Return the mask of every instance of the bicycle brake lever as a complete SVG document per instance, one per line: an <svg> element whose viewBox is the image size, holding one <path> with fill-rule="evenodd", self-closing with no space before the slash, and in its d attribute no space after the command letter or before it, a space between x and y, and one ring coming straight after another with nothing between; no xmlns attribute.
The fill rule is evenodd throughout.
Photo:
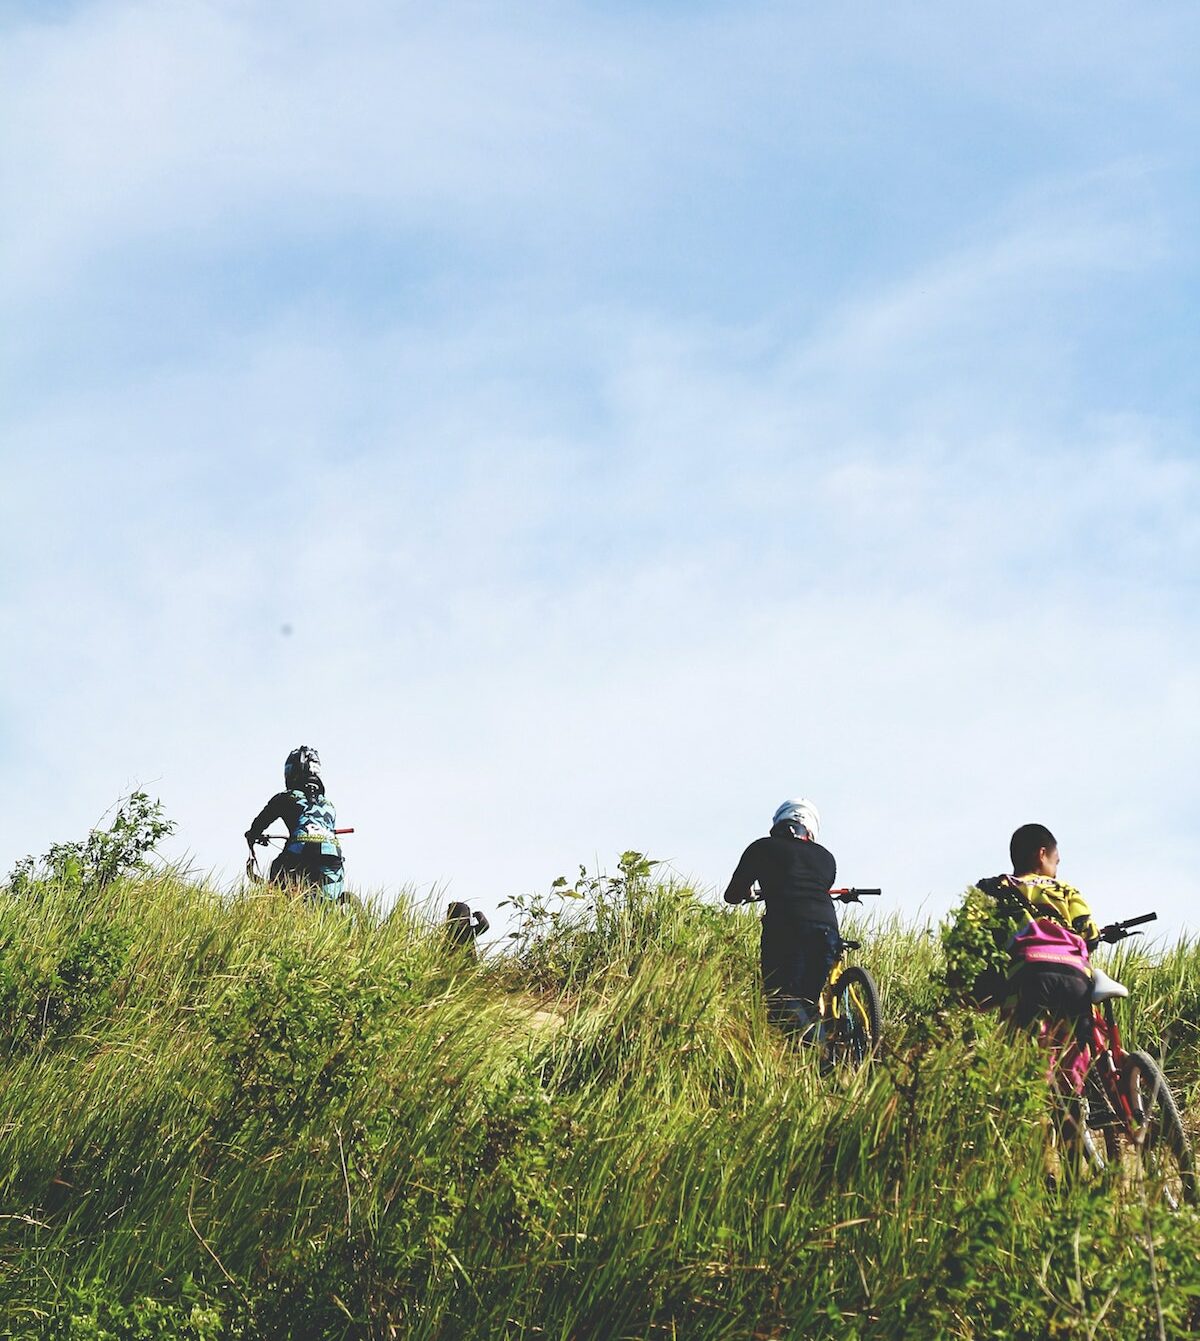
<svg viewBox="0 0 1200 1341"><path fill-rule="evenodd" d="M1127 930L1123 928L1119 928L1114 931L1102 931L1100 939L1107 944L1114 945L1127 938L1145 934L1139 930Z"/></svg>

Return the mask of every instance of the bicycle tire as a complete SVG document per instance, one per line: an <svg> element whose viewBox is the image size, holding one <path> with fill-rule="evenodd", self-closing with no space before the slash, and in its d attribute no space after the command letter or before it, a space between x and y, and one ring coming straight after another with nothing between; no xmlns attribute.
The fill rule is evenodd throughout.
<svg viewBox="0 0 1200 1341"><path fill-rule="evenodd" d="M1193 1153L1172 1092L1157 1063L1148 1053L1136 1051L1127 1054L1121 1072L1122 1093L1129 1105L1133 1126L1127 1129L1128 1138L1138 1157L1144 1186L1174 1210L1181 1204L1197 1205L1197 1185Z"/></svg>
<svg viewBox="0 0 1200 1341"><path fill-rule="evenodd" d="M879 994L875 981L867 970L858 966L851 966L840 974L831 991L837 1003L838 1025L830 1041L830 1050L834 1060L858 1067L865 1065L874 1057L878 1049L882 1032Z"/></svg>

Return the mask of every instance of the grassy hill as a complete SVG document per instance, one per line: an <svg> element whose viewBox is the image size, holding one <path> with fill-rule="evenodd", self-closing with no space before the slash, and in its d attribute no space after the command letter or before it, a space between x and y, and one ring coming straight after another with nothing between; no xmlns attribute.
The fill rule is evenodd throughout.
<svg viewBox="0 0 1200 1341"><path fill-rule="evenodd" d="M787 1050L766 1026L757 998L755 917L716 908L633 867L622 880L584 882L581 899L528 901L530 935L512 953L472 969L402 905L389 915L324 913L271 893L221 894L167 873L134 875L92 887L71 879L26 879L0 902L0 1336L28 1338L602 1338L1129 1338L1187 1335L1200 1315L1200 1215L1158 1211L1118 1185L1055 1187L1046 1178L1044 1058L967 1013L936 1013L937 937L891 922L867 928L859 959L881 979L889 1050L871 1074L821 1076L810 1055ZM1137 953L1108 961L1135 993L1126 1021L1140 1047L1162 1050L1180 1101L1200 1107L1200 952L1185 944L1153 959Z"/></svg>

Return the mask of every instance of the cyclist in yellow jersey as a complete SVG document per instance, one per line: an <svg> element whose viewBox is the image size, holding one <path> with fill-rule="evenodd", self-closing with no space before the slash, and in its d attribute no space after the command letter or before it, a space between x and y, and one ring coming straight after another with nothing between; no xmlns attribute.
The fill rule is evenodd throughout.
<svg viewBox="0 0 1200 1341"><path fill-rule="evenodd" d="M1028 1028L1036 1019L1075 1020L1086 1014L1090 1001L1091 977L1089 954L1099 941L1099 930L1087 901L1077 889L1057 879L1060 857L1057 841L1049 829L1039 824L1026 824L1015 830L1009 843L1013 874L979 881L980 888L1002 900L1020 902L1030 919L1015 935L1011 947L1010 995L1015 995L1015 1015L1017 1023Z"/></svg>

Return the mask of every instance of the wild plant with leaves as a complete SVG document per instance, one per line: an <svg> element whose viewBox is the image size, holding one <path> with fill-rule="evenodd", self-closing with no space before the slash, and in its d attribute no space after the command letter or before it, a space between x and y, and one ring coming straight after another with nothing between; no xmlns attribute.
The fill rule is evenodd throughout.
<svg viewBox="0 0 1200 1341"><path fill-rule="evenodd" d="M942 923L940 935L944 961L943 979L952 998L967 1005L982 1005L993 1001L1002 995L1011 961L1011 944L1016 931L1029 920L1028 910L1015 893L1002 884L989 882L986 890L976 884L968 888L957 907Z"/></svg>
<svg viewBox="0 0 1200 1341"><path fill-rule="evenodd" d="M15 864L6 881L8 893L19 896L30 893L36 883L56 883L75 889L102 887L122 876L146 869L149 858L160 841L174 831L175 823L165 817L161 804L141 791L135 791L118 803L107 827L96 826L84 839L53 844L42 857L27 856Z"/></svg>

